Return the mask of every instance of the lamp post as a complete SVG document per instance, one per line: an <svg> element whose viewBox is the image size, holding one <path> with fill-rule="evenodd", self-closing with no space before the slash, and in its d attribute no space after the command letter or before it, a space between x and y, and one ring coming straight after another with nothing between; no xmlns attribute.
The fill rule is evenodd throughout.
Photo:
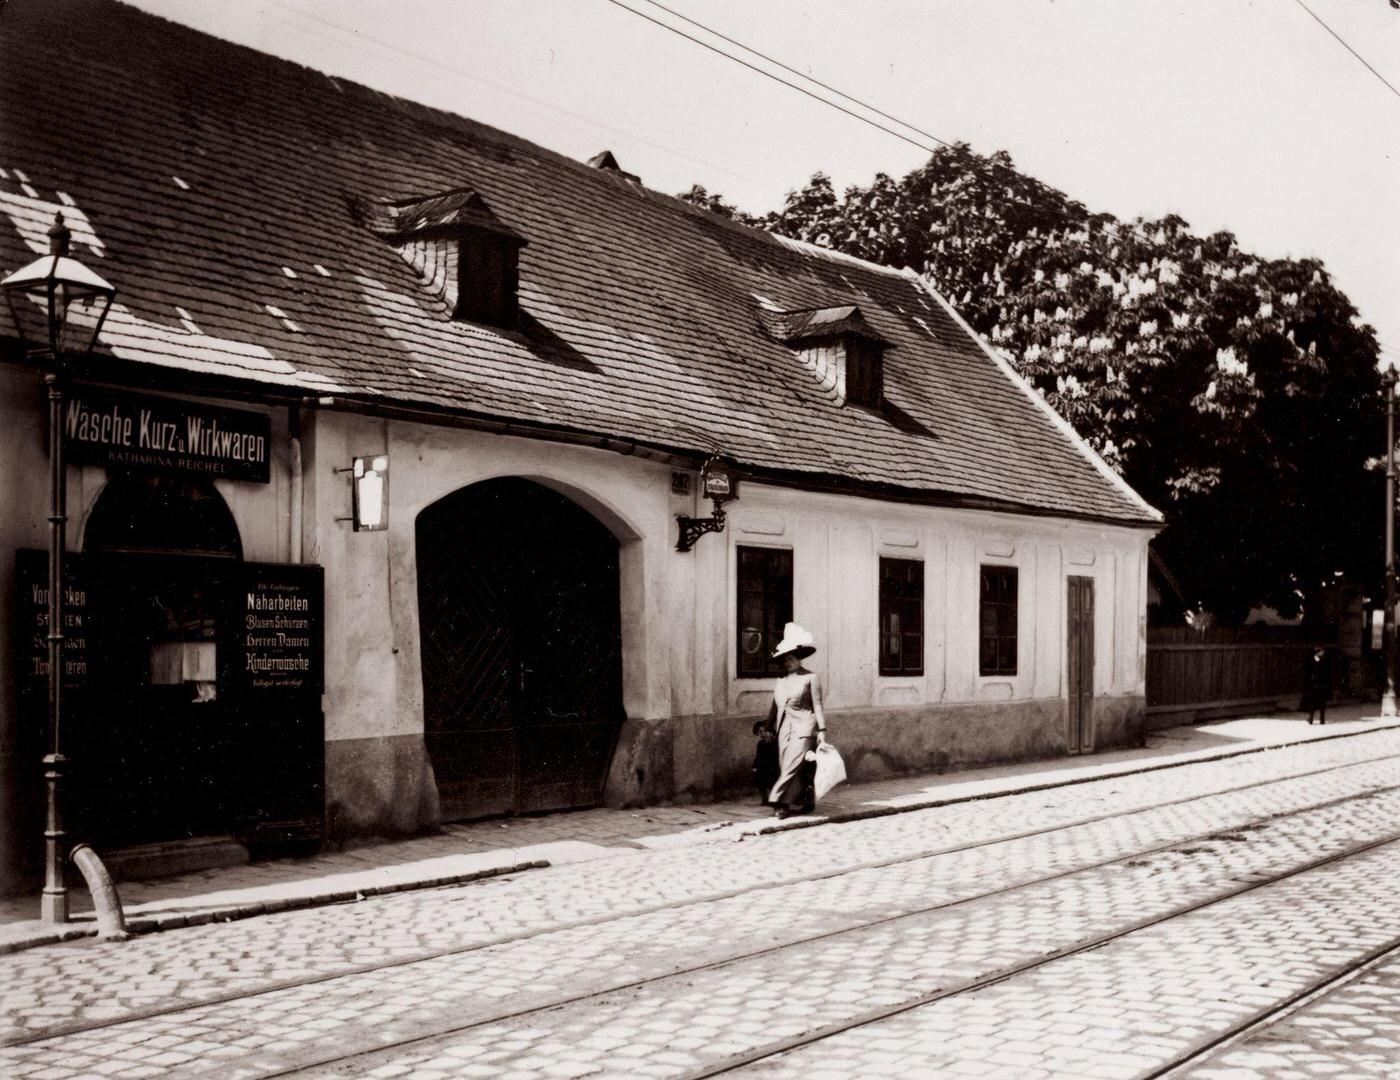
<svg viewBox="0 0 1400 1080"><path fill-rule="evenodd" d="M63 869L65 838L61 800L61 784L66 760L61 751L63 679L63 571L66 519L66 475L63 457L63 415L65 364L67 356L86 354L94 346L115 294L115 288L68 254L72 236L59 212L48 232L50 252L0 281L18 333L26 340L44 340L47 347L32 354L44 366L49 410L50 509L49 519L47 643L49 736L47 753L43 759L47 801L45 827L45 880L41 900L41 918L48 922L67 922L68 901ZM73 336L86 341L75 349ZM43 326L35 326L35 316L42 316Z"/></svg>
<svg viewBox="0 0 1400 1080"><path fill-rule="evenodd" d="M1397 374L1395 363L1382 359L1382 382L1386 398L1386 456L1384 528L1385 588L1385 609L1383 619L1383 661L1385 668L1381 712L1383 717L1395 717L1397 712L1395 681L1396 657L1396 637L1395 616L1396 594L1395 539L1394 533L1396 461L1395 452L1395 397Z"/></svg>

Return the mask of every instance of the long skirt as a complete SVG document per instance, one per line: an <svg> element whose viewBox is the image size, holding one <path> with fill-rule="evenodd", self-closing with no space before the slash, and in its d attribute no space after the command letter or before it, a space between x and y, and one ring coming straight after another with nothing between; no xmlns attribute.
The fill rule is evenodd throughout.
<svg viewBox="0 0 1400 1080"><path fill-rule="evenodd" d="M771 792L769 801L775 804L799 805L811 798L810 790L806 790L804 771L806 753L815 749L816 737L793 737L791 726L785 721L779 725L778 739L780 775Z"/></svg>

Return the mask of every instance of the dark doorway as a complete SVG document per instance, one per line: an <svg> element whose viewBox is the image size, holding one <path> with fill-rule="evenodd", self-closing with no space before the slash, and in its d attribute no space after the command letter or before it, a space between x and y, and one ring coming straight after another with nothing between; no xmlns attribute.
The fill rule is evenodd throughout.
<svg viewBox="0 0 1400 1080"><path fill-rule="evenodd" d="M1093 751L1094 623L1094 583L1091 577L1071 576L1067 578L1068 640L1068 716L1069 720L1068 745L1070 753L1084 753Z"/></svg>
<svg viewBox="0 0 1400 1080"><path fill-rule="evenodd" d="M109 847L226 833L233 828L234 778L230 767L237 711L230 706L227 649L220 649L220 638L234 614L229 609L242 548L232 514L211 483L166 477L116 478L111 479L93 510L85 532L84 557L91 609L98 614L89 641L93 693L75 724L75 782L81 831L99 845Z"/></svg>
<svg viewBox="0 0 1400 1080"><path fill-rule="evenodd" d="M433 766L444 820L599 805L622 714L619 542L596 518L561 494L529 480L502 477L465 488L428 507L418 516L416 537L426 746Z"/></svg>

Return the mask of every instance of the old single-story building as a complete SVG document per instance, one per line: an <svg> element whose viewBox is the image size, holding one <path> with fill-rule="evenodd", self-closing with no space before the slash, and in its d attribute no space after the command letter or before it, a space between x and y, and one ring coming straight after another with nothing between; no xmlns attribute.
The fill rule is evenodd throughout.
<svg viewBox="0 0 1400 1080"><path fill-rule="evenodd" d="M119 288L95 351L73 362L63 432L69 458L65 752L72 760L72 832L110 848L212 835L265 846L412 833L467 816L706 799L748 786L753 718L765 713L776 671L770 651L791 618L815 633L834 741L856 779L1136 744L1143 724L1147 544L1161 520L919 276L750 229L645 187L604 154L585 165L488 127L227 43L106 0L10 0L0 35L0 275L45 253L56 213L72 233L72 254ZM48 456L43 378L15 319L0 310L0 597L0 868L12 883L38 851Z"/></svg>

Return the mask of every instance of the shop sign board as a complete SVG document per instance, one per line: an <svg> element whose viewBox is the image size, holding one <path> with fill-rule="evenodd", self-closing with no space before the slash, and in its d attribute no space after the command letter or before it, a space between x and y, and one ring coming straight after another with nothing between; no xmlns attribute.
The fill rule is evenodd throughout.
<svg viewBox="0 0 1400 1080"><path fill-rule="evenodd" d="M130 471L194 474L208 477L267 483L270 478L271 426L268 414L170 398L115 393L79 386L71 389L64 404L63 427L65 451L71 461Z"/></svg>
<svg viewBox="0 0 1400 1080"><path fill-rule="evenodd" d="M320 694L323 688L323 573L319 566L283 564L245 564L238 599L239 610L234 638L238 652L236 665L244 685L251 690L279 690Z"/></svg>
<svg viewBox="0 0 1400 1080"><path fill-rule="evenodd" d="M22 697L46 696L48 683L48 644L49 608L48 555L44 550L17 550L13 618L17 686ZM91 629L92 610L85 585L81 555L68 554L64 562L64 587L62 620L64 689L70 691L80 690L86 685L89 668L88 636Z"/></svg>

